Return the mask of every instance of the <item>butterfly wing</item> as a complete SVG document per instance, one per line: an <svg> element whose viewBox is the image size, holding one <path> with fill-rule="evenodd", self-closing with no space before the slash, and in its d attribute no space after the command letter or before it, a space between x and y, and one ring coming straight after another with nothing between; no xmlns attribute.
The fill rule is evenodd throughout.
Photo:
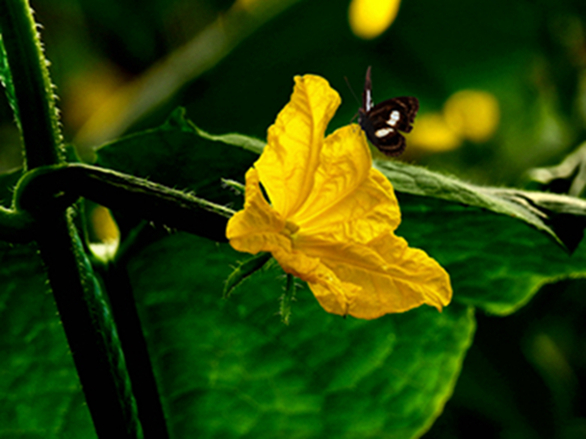
<svg viewBox="0 0 586 439"><path fill-rule="evenodd" d="M376 120L375 128L382 128L386 126L392 127L400 131L407 133L412 131L414 120L419 108L419 100L414 97L404 96L390 99L375 105L368 114L370 118ZM393 111L397 111L399 115L395 120L394 126L391 118Z"/></svg>
<svg viewBox="0 0 586 439"><path fill-rule="evenodd" d="M419 103L416 97L397 97L380 103L374 106L368 112L362 107L359 112L359 123L365 132L371 143L385 154L391 156L395 156L401 154L405 148L405 139L401 132L409 133L412 130L415 117L419 108Z"/></svg>

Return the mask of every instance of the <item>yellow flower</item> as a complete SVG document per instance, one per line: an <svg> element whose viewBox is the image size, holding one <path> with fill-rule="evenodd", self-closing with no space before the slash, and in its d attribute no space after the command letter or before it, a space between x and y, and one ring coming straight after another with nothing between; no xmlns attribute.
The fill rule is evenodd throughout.
<svg viewBox="0 0 586 439"><path fill-rule="evenodd" d="M285 271L306 281L319 303L327 312L372 320L388 313L403 312L425 303L440 309L448 304L452 293L449 276L438 263L421 250L409 248L407 242L393 233L400 222L400 210L391 184L379 171L372 168L372 159L363 131L355 124L343 127L324 138L326 127L340 104L340 97L323 78L311 75L295 78L295 87L290 101L279 114L275 123L268 129L268 142L260 158L246 174L245 208L230 219L226 233L232 247L239 251L251 253L270 252ZM271 204L260 188L261 183Z"/></svg>
<svg viewBox="0 0 586 439"><path fill-rule="evenodd" d="M376 38L389 28L397 16L400 4L400 0L352 0L349 7L349 22L352 32L358 37L366 40Z"/></svg>

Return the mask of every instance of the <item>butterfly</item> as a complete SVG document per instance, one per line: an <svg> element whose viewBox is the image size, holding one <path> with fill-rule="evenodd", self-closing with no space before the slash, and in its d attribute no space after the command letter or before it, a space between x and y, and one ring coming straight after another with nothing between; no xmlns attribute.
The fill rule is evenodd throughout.
<svg viewBox="0 0 586 439"><path fill-rule="evenodd" d="M395 156L399 155L404 151L406 144L405 138L400 132L408 133L411 132L413 123L419 107L419 102L417 98L407 96L392 98L373 106L372 96L371 67L368 66L363 94L363 103L361 108L359 108L359 116L358 121L371 143L387 156Z"/></svg>

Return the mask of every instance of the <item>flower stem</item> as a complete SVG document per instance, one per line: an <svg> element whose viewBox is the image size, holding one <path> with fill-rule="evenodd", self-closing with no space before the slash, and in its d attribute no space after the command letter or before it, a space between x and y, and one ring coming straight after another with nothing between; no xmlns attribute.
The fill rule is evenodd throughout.
<svg viewBox="0 0 586 439"><path fill-rule="evenodd" d="M92 418L99 438L103 439L115 437L133 439L142 437L140 424L116 330L94 274L85 254L79 236L72 222L72 208L47 211L35 218L34 238L37 243L47 271L48 278ZM0 0L0 27L13 82L19 123L25 151L25 170L62 163L62 140L49 73L32 12L26 0Z"/></svg>

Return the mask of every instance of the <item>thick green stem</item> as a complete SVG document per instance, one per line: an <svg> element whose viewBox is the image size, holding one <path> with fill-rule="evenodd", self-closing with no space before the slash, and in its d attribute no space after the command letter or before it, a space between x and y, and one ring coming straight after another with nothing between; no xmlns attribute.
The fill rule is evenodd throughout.
<svg viewBox="0 0 586 439"><path fill-rule="evenodd" d="M115 263L108 265L102 277L125 354L128 370L133 386L145 439L168 439L169 435L154 373L145 338L143 334L130 279L129 279L125 261L119 264Z"/></svg>
<svg viewBox="0 0 586 439"><path fill-rule="evenodd" d="M141 430L119 341L107 307L83 250L78 234L73 225L70 208L66 211L61 209L44 212L42 216L37 215L34 236L46 267L49 281L96 430L100 439L113 438L141 438ZM25 153L25 167L29 169L61 163L61 136L51 83L41 44L29 5L26 0L0 0L0 27L13 82Z"/></svg>
<svg viewBox="0 0 586 439"><path fill-rule="evenodd" d="M187 193L132 176L101 168L82 164L64 164L37 168L26 173L18 183L15 193L15 212L28 212L37 217L44 217L52 212L64 210L81 196L114 209L128 212L149 220L196 234L218 241L225 241L226 220L235 213L231 210L196 197ZM140 323L131 288L123 263L118 259L115 264L108 266L103 274L114 316L117 323L137 401L141 422L145 430L145 438L161 439L168 437L163 413L145 341L140 327Z"/></svg>
<svg viewBox="0 0 586 439"><path fill-rule="evenodd" d="M81 164L69 164L42 167L27 172L17 184L15 212L30 212L39 217L56 210L62 210L74 202L81 196L120 211L125 211L153 221L219 241L225 241L226 219L232 216L234 212L222 206L214 204L184 192L128 175L105 169ZM125 354L137 401L141 422L145 430L145 438L162 439L168 437L164 416L145 340L141 330L139 318L125 266L125 261L118 257L115 262L104 267L102 275ZM260 262L244 264L242 278L248 276L271 258L271 254L262 254ZM142 230L154 230L150 227Z"/></svg>
<svg viewBox="0 0 586 439"><path fill-rule="evenodd" d="M133 439L142 437L141 429L122 350L112 318L88 260L83 252L83 248L77 232L66 218L50 215L38 224L37 240L57 306L97 433L100 439L113 438L122 438Z"/></svg>
<svg viewBox="0 0 586 439"><path fill-rule="evenodd" d="M7 55L16 97L23 140L25 145L26 165L29 168L45 165L55 164L61 161L61 137L52 86L42 48L30 7L25 0L0 0L0 27Z"/></svg>
<svg viewBox="0 0 586 439"><path fill-rule="evenodd" d="M234 214L232 210L181 191L129 175L93 166L80 164L68 164L40 168L27 172L20 181L16 189L17 211L35 212L38 217L52 211L61 210L70 205L82 196L112 209L129 212L145 219L220 242L226 242L226 221Z"/></svg>

